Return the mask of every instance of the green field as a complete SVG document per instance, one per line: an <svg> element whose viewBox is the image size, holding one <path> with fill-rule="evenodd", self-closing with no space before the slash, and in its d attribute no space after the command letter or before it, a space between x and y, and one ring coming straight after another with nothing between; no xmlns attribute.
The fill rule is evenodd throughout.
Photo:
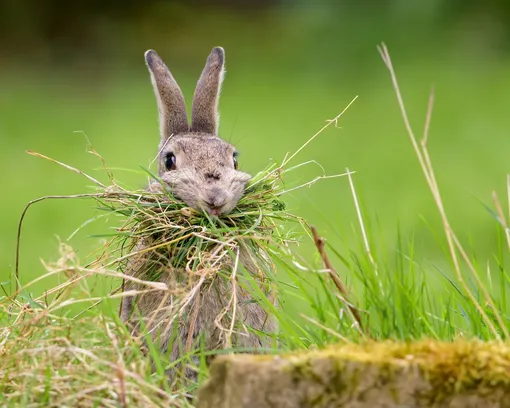
<svg viewBox="0 0 510 408"><path fill-rule="evenodd" d="M296 163L314 159L323 166L327 174L343 173L347 167L356 172L355 182L361 196L366 216L378 222L378 232L391 250L396 240L397 226L405 238L413 236L418 257L437 261L441 256L435 240L422 219L437 228L438 217L401 120L389 78L374 46L371 71L359 78L352 74L327 75L316 68L312 75L273 75L239 59L227 49L227 75L221 99L221 136L236 144L241 153L240 164L245 171L255 173L267 165L271 159L281 160L287 152L293 151L344 108L355 95L360 96L339 123L340 129L329 128L298 157ZM17 223L23 207L28 201L44 195L74 194L88 192L86 180L53 164L26 154L28 148L102 177L99 161L86 152L85 134L110 167L138 171L149 164L156 152L158 133L156 106L141 56L138 68L132 72L106 73L96 82L85 83L67 72L28 73L26 78L18 72L2 77L2 171L6 183L1 215L2 243L0 251L2 281L8 280L13 267ZM508 167L506 158L510 145L507 135L510 119L506 112L510 102L510 81L506 75L510 61L493 61L484 65L443 56L432 62L430 57L411 61L394 52L395 64L410 115L417 129L422 130L430 86L435 83L436 97L429 146L441 188L454 225L463 239L473 245L481 257L489 258L495 249L495 228L491 218L477 200L490 203L493 189L504 195ZM41 274L39 259L53 259L57 246L57 236L64 240L83 222L95 215L93 203L72 201L58 202L37 203L28 213L23 231L21 272L24 282ZM346 178L322 181L287 198L290 209L314 223L335 245L342 230L342 241L353 242L355 224L354 209ZM98 243L86 237L103 227L100 223L86 227L70 243L84 255ZM180 81L186 95L191 95L200 66L189 71L177 70L174 74ZM311 165L294 173L289 182L296 185L322 173L319 167ZM134 186L145 184L145 178L140 174L119 170L116 177ZM259 63L267 67L273 60L269 58Z"/></svg>

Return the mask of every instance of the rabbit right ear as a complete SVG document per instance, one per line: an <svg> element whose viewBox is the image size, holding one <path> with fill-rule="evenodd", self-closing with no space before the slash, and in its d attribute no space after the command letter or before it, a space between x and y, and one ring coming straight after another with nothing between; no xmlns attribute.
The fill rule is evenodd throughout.
<svg viewBox="0 0 510 408"><path fill-rule="evenodd" d="M212 134L216 134L219 120L218 113L218 101L222 82L224 74L224 50L220 47L215 47L210 54L196 87L193 99L192 106L191 131Z"/></svg>
<svg viewBox="0 0 510 408"><path fill-rule="evenodd" d="M145 59L151 75L151 79L156 97L158 106L161 136L161 140L165 141L173 134L182 133L187 132L189 128L188 123L184 98L182 92L168 69L156 52L152 50L148 50L145 54Z"/></svg>

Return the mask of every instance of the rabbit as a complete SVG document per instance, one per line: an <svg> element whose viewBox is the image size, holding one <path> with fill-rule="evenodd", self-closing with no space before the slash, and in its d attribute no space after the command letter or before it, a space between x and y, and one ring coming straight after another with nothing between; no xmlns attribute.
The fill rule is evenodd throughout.
<svg viewBox="0 0 510 408"><path fill-rule="evenodd" d="M224 73L224 49L216 46L210 54L197 84L192 103L191 125L188 122L183 94L167 67L155 51L149 49L144 55L150 74L159 110L160 140L158 152L158 174L163 186L157 182L151 182L148 188L153 192L166 187L178 198L194 209L208 212L213 217L227 214L234 209L251 177L238 169L237 154L235 147L218 137L218 101ZM172 329L160 325L165 316L165 307L169 308L175 300L174 296L164 291L150 292L140 295L123 297L120 309L120 319L131 327L134 336L138 333L142 323L157 341L161 351L168 354L171 361L176 361L186 352L191 343L195 344L200 338L207 351L228 347L224 334L215 322L231 295L232 291L236 290L236 329L230 337L232 346L253 349L272 346L273 339L260 333L276 333L276 322L236 281L234 289L230 280L218 279L214 285L203 285L195 296L196 301L186 307L185 311L173 323ZM140 272L149 267L149 259L136 255L128 263L125 274L140 277ZM239 260L253 277L260 273L253 257L241 243ZM174 287L178 277L186 273L161 266L162 272L160 281ZM187 365L183 370L185 379L196 379L196 371ZM127 279L124 285L124 291L140 288ZM176 367L167 372L170 379L176 378ZM139 242L137 249L147 247L150 242ZM234 260L230 258L228 268L233 269ZM251 327L257 334L245 327Z"/></svg>

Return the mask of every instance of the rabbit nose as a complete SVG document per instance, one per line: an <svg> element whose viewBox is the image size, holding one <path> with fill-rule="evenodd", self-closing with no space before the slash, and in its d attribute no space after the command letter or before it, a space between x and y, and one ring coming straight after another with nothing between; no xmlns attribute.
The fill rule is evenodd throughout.
<svg viewBox="0 0 510 408"><path fill-rule="evenodd" d="M225 204L227 200L227 196L226 192L219 188L212 188L208 193L207 198L205 202L209 207L214 208L219 208L223 206Z"/></svg>

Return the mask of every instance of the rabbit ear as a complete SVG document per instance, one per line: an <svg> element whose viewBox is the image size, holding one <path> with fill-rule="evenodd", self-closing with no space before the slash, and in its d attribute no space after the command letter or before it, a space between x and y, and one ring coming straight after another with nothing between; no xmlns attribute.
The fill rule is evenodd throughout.
<svg viewBox="0 0 510 408"><path fill-rule="evenodd" d="M184 98L182 92L166 66L156 52L152 50L148 50L145 54L145 59L151 75L151 79L156 97L158 106L160 126L161 139L165 141L173 134L188 132L188 123Z"/></svg>
<svg viewBox="0 0 510 408"><path fill-rule="evenodd" d="M219 117L217 112L220 89L224 74L224 50L220 47L214 47L207 60L205 67L197 84L193 100L192 109L192 116L191 131L213 134L217 133Z"/></svg>

